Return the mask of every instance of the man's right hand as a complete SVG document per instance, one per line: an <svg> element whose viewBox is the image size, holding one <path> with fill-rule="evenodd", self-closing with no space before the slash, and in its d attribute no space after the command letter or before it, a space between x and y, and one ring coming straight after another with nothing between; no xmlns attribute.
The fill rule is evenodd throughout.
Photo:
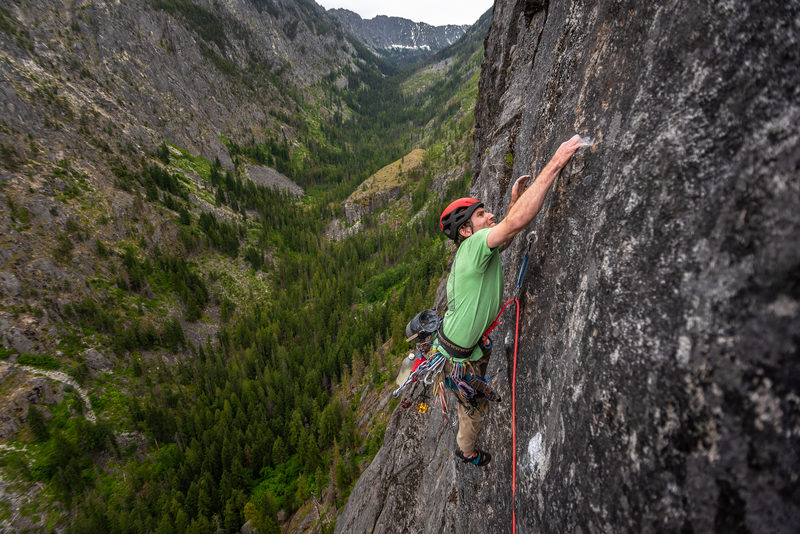
<svg viewBox="0 0 800 534"><path fill-rule="evenodd" d="M557 169L559 171L564 168L576 151L577 149L588 145L581 137L581 136L577 134L567 141L561 144L551 161L551 162Z"/></svg>

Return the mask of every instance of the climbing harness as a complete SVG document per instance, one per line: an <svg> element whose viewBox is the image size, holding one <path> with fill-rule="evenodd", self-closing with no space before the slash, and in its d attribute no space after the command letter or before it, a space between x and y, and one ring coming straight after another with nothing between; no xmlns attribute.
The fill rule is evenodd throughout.
<svg viewBox="0 0 800 534"><path fill-rule="evenodd" d="M427 398L428 387L432 387L433 407L440 403L444 418L456 433L457 419L451 420L446 388L454 393L457 402L462 405L467 413L483 413L481 399L500 403L501 397L488 386L492 377L486 378L479 375L470 361L454 361L451 354L440 352L442 337L439 337L439 349L433 349L431 335L437 331L441 334L441 320L436 316L436 321L427 320L424 327L420 327L420 317L431 310L425 310L412 320L407 327L406 332L410 339L421 339L417 344L416 358L410 373L401 372L398 381L405 377L405 381L392 393L396 399L411 388L402 404L403 408L411 404L405 402L412 397L418 384L423 385L423 398ZM482 345L491 347L491 340L487 342L489 331L484 334ZM427 414L427 404L423 410L420 404L417 411L422 414ZM470 348L468 355L472 352Z"/></svg>
<svg viewBox="0 0 800 534"><path fill-rule="evenodd" d="M417 386L421 384L424 388L420 398L428 399L428 389L432 388L433 405L440 404L445 420L456 432L457 420L451 420L446 393L446 389L450 389L455 395L457 401L470 413L482 411L478 400L485 398L492 401L500 402L500 396L493 392L487 385L490 379L479 376L470 362L457 362L448 360L447 356L438 350L433 349L430 337L433 332L425 331L425 336L417 345L416 359L410 372L403 383L392 393L396 399L409 389L406 397L401 404L404 407L409 406ZM421 402L416 412L423 414L427 414L428 404ZM449 361L451 369L445 370ZM413 336L419 338L423 336Z"/></svg>
<svg viewBox="0 0 800 534"><path fill-rule="evenodd" d="M452 359L468 359L471 355L475 347L466 348L460 347L445 336L443 329L443 322L441 322L437 331L437 337L441 346Z"/></svg>

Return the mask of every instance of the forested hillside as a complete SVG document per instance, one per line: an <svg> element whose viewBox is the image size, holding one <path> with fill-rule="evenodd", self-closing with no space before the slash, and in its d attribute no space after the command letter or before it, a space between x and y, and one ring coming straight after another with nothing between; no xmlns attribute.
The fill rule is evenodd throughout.
<svg viewBox="0 0 800 534"><path fill-rule="evenodd" d="M1 93L0 168L0 406L0 525L16 530L70 532L237 532L245 524L259 532L279 532L290 525L331 532L356 479L381 446L387 415L394 408L383 392L405 350L404 325L417 311L432 304L450 258L436 220L443 204L468 188L477 85L488 16L453 47L426 64L399 74L341 31L314 2L236 2L226 5L161 0L114 4L4 3L0 12ZM376 205L355 224L345 222L344 201L377 170L396 162L401 185L393 202ZM402 167L414 149L426 151L418 165Z"/></svg>

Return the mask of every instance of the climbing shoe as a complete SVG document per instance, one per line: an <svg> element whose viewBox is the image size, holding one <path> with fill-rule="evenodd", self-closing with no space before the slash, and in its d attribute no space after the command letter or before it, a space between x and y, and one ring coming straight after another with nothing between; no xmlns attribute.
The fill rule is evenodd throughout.
<svg viewBox="0 0 800 534"><path fill-rule="evenodd" d="M491 460L491 456L489 453L476 449L477 455L473 457L465 457L459 449L455 449L455 456L463 462L466 463L472 464L478 467L482 467L488 464Z"/></svg>

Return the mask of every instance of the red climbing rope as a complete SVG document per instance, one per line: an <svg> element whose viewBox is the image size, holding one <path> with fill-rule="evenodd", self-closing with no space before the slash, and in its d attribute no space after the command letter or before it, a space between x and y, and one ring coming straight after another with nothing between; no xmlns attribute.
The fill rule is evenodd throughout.
<svg viewBox="0 0 800 534"><path fill-rule="evenodd" d="M514 358L512 380L512 470L512 532L515 534L516 530L515 509L516 470L516 424L515 411L516 389L517 350L519 325L519 302L515 297L516 319L514 353Z"/></svg>
<svg viewBox="0 0 800 534"><path fill-rule="evenodd" d="M513 370L512 375L512 532L515 534L516 530L515 509L516 471L516 422L515 409L516 387L517 350L518 344L519 322L519 302L517 298L512 298L502 308L494 321L484 334L483 336L487 337L495 327L499 325L499 319L509 304L515 302L516 314L515 329L514 352Z"/></svg>

